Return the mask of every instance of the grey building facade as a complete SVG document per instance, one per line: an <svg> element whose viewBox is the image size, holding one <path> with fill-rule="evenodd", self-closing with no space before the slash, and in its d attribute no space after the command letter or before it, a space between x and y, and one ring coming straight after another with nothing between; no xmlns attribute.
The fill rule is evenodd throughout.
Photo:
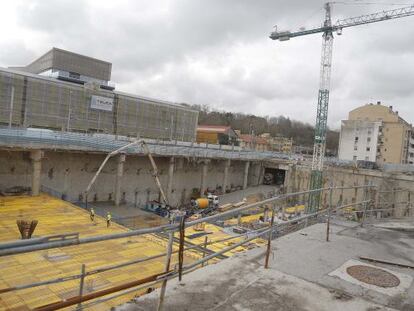
<svg viewBox="0 0 414 311"><path fill-rule="evenodd" d="M0 68L0 124L4 126L45 128L55 130L71 131L87 133L102 133L127 136L162 139L166 140L175 139L185 141L194 141L196 136L196 130L198 119L198 112L186 106L165 101L138 96L117 91L108 84L111 74L111 64L85 56L54 48L26 67Z"/></svg>

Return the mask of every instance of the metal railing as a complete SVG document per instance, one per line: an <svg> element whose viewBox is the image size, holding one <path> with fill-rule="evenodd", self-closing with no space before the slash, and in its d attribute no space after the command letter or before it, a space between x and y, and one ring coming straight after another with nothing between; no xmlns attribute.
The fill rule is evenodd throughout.
<svg viewBox="0 0 414 311"><path fill-rule="evenodd" d="M55 149L110 152L123 146L127 142L132 142L135 138L124 137L112 135L100 134L87 134L71 132L55 131L43 129L7 128L0 128L0 146L32 148ZM246 160L264 160L268 159L299 160L299 156L277 152L248 150L235 146L230 146L206 144L201 144L174 140L172 141L163 140L145 139L152 154L164 156L179 156L203 158L216 158ZM141 146L134 146L126 149L126 153L137 154L145 153Z"/></svg>
<svg viewBox="0 0 414 311"><path fill-rule="evenodd" d="M57 149L83 151L98 151L106 153L123 146L126 142L130 142L136 138L106 134L95 133L91 134L72 132L58 131L54 131L46 129L26 128L9 128L0 126L0 146L11 147L22 147L28 149ZM155 155L166 156L174 156L204 158L210 158L260 161L276 159L280 160L300 163L306 166L310 166L311 162L299 154L285 153L270 151L259 151L242 148L238 146L220 145L180 141L176 140L167 140L145 139L151 152ZM355 167L355 162L326 156L324 162L328 165L340 167ZM126 149L126 153L137 154L142 154L145 152L139 147Z"/></svg>
<svg viewBox="0 0 414 311"><path fill-rule="evenodd" d="M230 237L184 248L184 240L180 240L180 247L178 251L168 252L168 245L166 252L145 258L141 258L116 265L108 266L89 271L82 265L81 273L64 277L7 288L0 289L0 294L14 291L63 282L80 278L82 285L85 278L91 275L108 271L166 256L170 256L174 253L194 250L198 251L200 247L207 249L208 245L239 238L245 238L219 251L210 253L195 261L185 265L181 264L178 269L171 270L167 267L166 271L143 279L84 295L81 289L79 295L65 300L38 308L35 310L52 310L78 304L78 308L90 306L128 293L139 288L151 286L190 272L207 262L256 239L268 235L268 245L267 252L270 252L270 245L274 232L281 230L287 226L306 226L313 221L318 221L321 216L327 221L327 229L326 240L329 241L329 225L332 214L351 206L362 206L361 210L365 216L374 202L371 189L375 189L374 185L362 185L364 186L332 187L279 195L265 200L199 219L179 224L169 224L152 228L133 230L125 232L82 238L75 234L71 239L71 234L60 236L35 238L28 240L18 240L0 244L0 256L4 256L42 250L104 241L147 234L181 232L186 228L202 222L210 222L231 216L237 215L244 211L254 208L259 208L263 209L271 205L273 219L276 210L289 198L311 193L328 191L330 199L327 206L313 213L304 215L287 220L282 223L276 223L270 222L268 226L248 232ZM336 190L353 189L364 188L366 194L363 201L337 206L333 206L332 193ZM80 306L80 303L108 295L112 295ZM170 237L169 244L173 243ZM164 301L162 296L159 301ZM363 224L364 217L360 223Z"/></svg>

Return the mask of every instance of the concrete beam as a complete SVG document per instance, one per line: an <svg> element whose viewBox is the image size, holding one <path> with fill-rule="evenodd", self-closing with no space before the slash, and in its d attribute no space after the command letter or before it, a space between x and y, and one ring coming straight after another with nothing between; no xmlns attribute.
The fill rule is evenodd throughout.
<svg viewBox="0 0 414 311"><path fill-rule="evenodd" d="M125 154L119 154L117 158L117 166L115 184L115 191L114 202L116 206L119 206L121 201L122 194L121 193L121 189L122 179L124 171L124 164L126 160L126 158Z"/></svg>
<svg viewBox="0 0 414 311"><path fill-rule="evenodd" d="M224 172L222 188L223 193L226 193L226 191L228 187L228 178L229 170L231 163L231 161L229 160L225 160L224 165Z"/></svg>
<svg viewBox="0 0 414 311"><path fill-rule="evenodd" d="M251 162L247 161L245 163L244 174L243 185L243 189L246 189L248 185L248 178L250 163Z"/></svg>
<svg viewBox="0 0 414 311"><path fill-rule="evenodd" d="M175 164L175 158L173 157L171 157L169 161L168 179L167 186L167 191L166 195L169 203L172 204L172 196L173 180Z"/></svg>
<svg viewBox="0 0 414 311"><path fill-rule="evenodd" d="M36 196L40 194L41 180L41 173L42 163L43 151L41 150L32 150L30 154L30 157L32 161L32 175L31 192L32 196Z"/></svg>

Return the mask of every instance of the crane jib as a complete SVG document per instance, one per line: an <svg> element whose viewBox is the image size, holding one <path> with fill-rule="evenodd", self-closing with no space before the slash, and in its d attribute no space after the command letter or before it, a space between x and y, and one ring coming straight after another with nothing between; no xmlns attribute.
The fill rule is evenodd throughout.
<svg viewBox="0 0 414 311"><path fill-rule="evenodd" d="M339 20L335 24L331 26L326 26L313 28L313 29L297 31L293 32L289 31L280 31L282 32L275 31L271 33L270 38L274 40L285 41L290 39L290 38L319 33L323 33L328 31L333 32L341 33L342 29L355 26L384 21L411 16L414 15L414 5L409 6L401 8L387 11L383 11L371 14L365 15Z"/></svg>
<svg viewBox="0 0 414 311"><path fill-rule="evenodd" d="M333 39L333 31L340 35L343 28L378 22L410 16L414 14L414 5L386 11L339 20L333 26L331 22L331 3L325 3L325 17L323 26L307 30L302 30L294 32L288 31L275 31L271 33L270 38L274 40L285 41L291 38L301 36L319 33L323 33L323 37L321 65L320 87L318 97L317 113L314 140L314 147L310 185L310 189L317 189L322 188L323 179L322 174L325 150L329 97L330 79ZM313 212L319 208L321 197L321 193L310 193L308 202L307 211Z"/></svg>

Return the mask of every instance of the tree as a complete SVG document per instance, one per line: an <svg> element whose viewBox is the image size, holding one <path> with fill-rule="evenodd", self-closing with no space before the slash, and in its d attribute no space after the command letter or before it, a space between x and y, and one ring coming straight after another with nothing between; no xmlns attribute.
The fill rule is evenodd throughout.
<svg viewBox="0 0 414 311"><path fill-rule="evenodd" d="M215 110L211 110L207 105L193 105L192 108L199 111L199 124L206 125L222 125L229 126L236 130L240 130L242 134L250 134L252 128L257 136L264 133L270 133L271 136L281 136L293 139L295 145L300 145L310 147L312 147L314 142L314 127L310 124L288 118L284 116L271 116L261 117L253 115L249 115L242 113L235 113ZM327 140L326 149L329 154L336 155L339 141L339 132L328 129L327 132Z"/></svg>

